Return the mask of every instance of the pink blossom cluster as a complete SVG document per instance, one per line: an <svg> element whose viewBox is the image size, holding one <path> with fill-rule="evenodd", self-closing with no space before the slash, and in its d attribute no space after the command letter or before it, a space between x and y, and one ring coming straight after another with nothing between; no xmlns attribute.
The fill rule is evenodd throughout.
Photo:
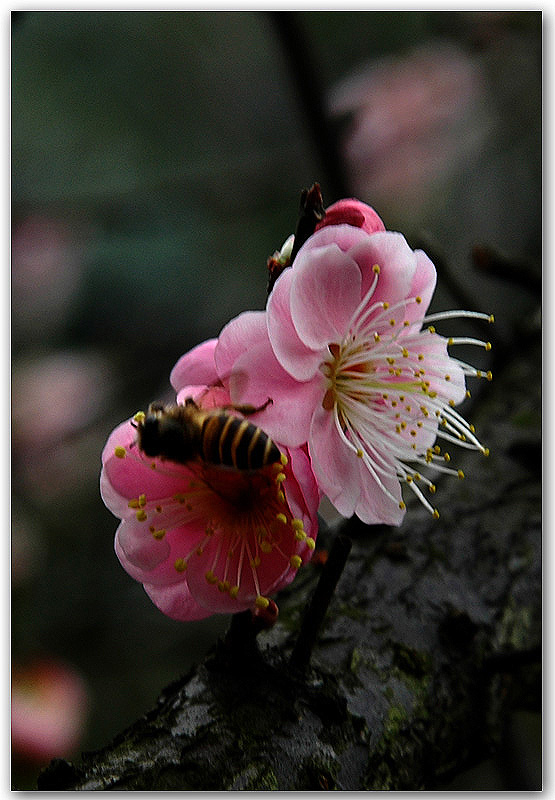
<svg viewBox="0 0 555 800"><path fill-rule="evenodd" d="M373 208L349 198L333 205L275 282L265 311L245 311L226 325L218 338L202 343L180 359L170 374L178 405L191 398L203 409L249 405L259 410L248 418L270 436L282 452L282 461L256 470L235 469L197 459L184 463L147 456L137 444L137 422L131 418L113 431L103 452L101 491L107 507L122 520L116 534L116 554L129 574L141 583L159 610L180 621L251 608L264 612L270 605L269 597L292 581L298 569L311 557L317 537L317 509L324 494L344 517L355 514L366 523L400 524L406 511L401 486L409 487L434 517L439 515L428 499L436 489L427 471L446 472L462 477L438 442L452 443L486 453L473 429L454 408L467 396L466 376L492 377L449 355L448 345L471 342L490 350L490 343L464 337L445 339L431 323L458 315L493 321L491 316L475 312L426 313L436 284L436 268L422 250L412 251L402 234L388 231ZM290 237L280 256L285 264L292 245Z"/></svg>

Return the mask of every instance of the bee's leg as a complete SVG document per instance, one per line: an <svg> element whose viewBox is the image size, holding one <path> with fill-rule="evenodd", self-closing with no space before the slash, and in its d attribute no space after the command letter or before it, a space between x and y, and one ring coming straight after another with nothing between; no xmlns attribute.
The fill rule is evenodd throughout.
<svg viewBox="0 0 555 800"><path fill-rule="evenodd" d="M165 408L164 404L158 401L154 401L149 404L148 410L148 414L155 414L158 412L162 412Z"/></svg>
<svg viewBox="0 0 555 800"><path fill-rule="evenodd" d="M273 404L273 399L269 397L263 404L259 406L255 406L251 404L231 405L229 407L240 412L241 413L246 416L254 414L262 411L268 407L266 406Z"/></svg>

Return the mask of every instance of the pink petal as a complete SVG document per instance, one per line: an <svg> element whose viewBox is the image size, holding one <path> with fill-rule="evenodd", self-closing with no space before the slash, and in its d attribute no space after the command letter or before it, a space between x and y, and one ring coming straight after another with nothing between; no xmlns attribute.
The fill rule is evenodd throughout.
<svg viewBox="0 0 555 800"><path fill-rule="evenodd" d="M182 582L166 586L156 586L148 584L144 584L144 588L147 594L153 602L166 616L179 621L190 621L203 619L212 614L211 610L199 606L192 596L185 580L180 581Z"/></svg>
<svg viewBox="0 0 555 800"><path fill-rule="evenodd" d="M228 389L221 386L211 386L202 385L198 386L184 386L177 395L177 403L183 405L187 399L192 398L201 408L208 408L221 407L230 403L229 393Z"/></svg>
<svg viewBox="0 0 555 800"><path fill-rule="evenodd" d="M424 379L430 381L430 390L435 391L444 399L453 401L456 406L465 399L466 393L465 375L462 369L449 354L447 347L448 340L437 334L431 334L427 331L423 331L417 344L418 352L424 354L423 367L426 371ZM446 381L446 376L450 377Z"/></svg>
<svg viewBox="0 0 555 800"><path fill-rule="evenodd" d="M359 228L370 234L379 231L384 231L385 227L383 222L374 209L358 200L353 198L349 198L340 200L328 207L324 218L316 227L316 231L331 225L347 224Z"/></svg>
<svg viewBox="0 0 555 800"><path fill-rule="evenodd" d="M376 263L380 268L377 286L369 303L386 302L392 305L411 296L411 289L417 265L417 258L401 234L392 232L384 232L369 236L362 242L356 245L350 250L349 254L358 264L363 276L362 289L362 297L368 291L375 277L373 267ZM403 312L395 312L400 318Z"/></svg>
<svg viewBox="0 0 555 800"><path fill-rule="evenodd" d="M187 559L197 546L201 544L205 538L205 526L201 523L182 525L167 531L163 539L157 540L151 534L146 523L139 523L133 519L123 520L116 533L115 542L115 551L124 569L138 582L162 586L176 583L184 579L184 572L176 571L175 564L178 559ZM162 558L158 554L164 554Z"/></svg>
<svg viewBox="0 0 555 800"><path fill-rule="evenodd" d="M357 244L367 240L369 236L365 231L347 224L339 224L321 228L316 231L305 243L301 248L294 263L294 269L297 265L297 259L301 253L306 252L333 244L335 244L342 252L346 253Z"/></svg>
<svg viewBox="0 0 555 800"><path fill-rule="evenodd" d="M305 532L316 540L318 529L317 510L320 498L320 491L314 475L309 457L302 448L291 448L286 451L289 462L286 472L288 476L286 484L287 501L293 516L303 520Z"/></svg>
<svg viewBox="0 0 555 800"><path fill-rule="evenodd" d="M348 330L351 317L361 300L361 275L359 266L334 243L323 247L301 248L293 266L290 299L291 316L299 337L305 345L314 350L320 351L330 343L341 342Z"/></svg>
<svg viewBox="0 0 555 800"><path fill-rule="evenodd" d="M408 314L407 318L412 321L421 318L426 312L431 301L436 286L437 276L435 266L425 253L421 250L416 250L415 253L417 265L410 290L410 296L414 297L420 296L422 300L421 304L416 306L412 306L407 309Z"/></svg>
<svg viewBox="0 0 555 800"><path fill-rule="evenodd" d="M291 289L293 277L293 269L286 269L276 283L268 301L267 322L268 336L277 359L287 372L299 381L308 381L315 375L322 360L321 347L314 350L301 341L293 322L291 311Z"/></svg>
<svg viewBox="0 0 555 800"><path fill-rule="evenodd" d="M133 519L126 519L120 525L116 533L117 548L123 556L126 563L130 566L139 569L142 573L149 573L168 559L170 548L167 539L157 540L152 536L145 524Z"/></svg>
<svg viewBox="0 0 555 800"><path fill-rule="evenodd" d="M270 397L274 402L263 411L249 418L258 425L277 442L283 445L295 447L302 444L307 440L311 416L315 405L320 404L325 392L325 378L318 372L313 380L302 383L295 381L278 363L273 353L268 339L239 358L235 364L230 383L230 393L234 403L250 403L256 406L261 405Z"/></svg>
<svg viewBox="0 0 555 800"><path fill-rule="evenodd" d="M355 510L356 515L365 523L372 524L400 525L406 512L398 506L402 498L400 483L395 475L388 476L380 475L381 482L394 496L395 500L390 499L378 484L361 460L360 467L361 496Z"/></svg>
<svg viewBox="0 0 555 800"><path fill-rule="evenodd" d="M230 321L221 331L215 351L215 361L218 374L223 381L227 382L237 359L243 354L267 338L266 313L261 311L250 311L241 314Z"/></svg>
<svg viewBox="0 0 555 800"><path fill-rule="evenodd" d="M311 426L309 442L309 449L313 470L321 490L329 499L343 516L349 517L354 513L358 503L361 491L360 485L359 460L355 453L348 448L340 437L334 422L333 413L325 410L320 405L315 411Z"/></svg>
<svg viewBox="0 0 555 800"><path fill-rule="evenodd" d="M190 385L209 385L219 382L214 359L214 353L217 343L217 339L210 339L198 345L181 357L172 369L169 380L177 393L185 386Z"/></svg>

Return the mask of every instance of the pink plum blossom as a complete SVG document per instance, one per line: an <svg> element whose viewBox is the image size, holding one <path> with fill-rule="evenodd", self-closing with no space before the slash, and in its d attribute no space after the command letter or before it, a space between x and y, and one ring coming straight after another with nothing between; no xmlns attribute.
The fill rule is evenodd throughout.
<svg viewBox="0 0 555 800"><path fill-rule="evenodd" d="M268 597L291 582L300 566L310 559L315 546L319 494L307 454L302 448L281 448L285 461L252 471L213 465L197 460L184 464L146 456L136 444L137 431L131 419L116 427L109 438L102 456L101 492L106 505L121 521L116 534L115 549L120 562L130 575L142 584L156 606L168 616L178 620L200 619L215 613L232 613L250 608L265 610L270 604ZM190 396L204 409L229 404L229 392L219 381L214 364L215 340L209 340L182 357L172 372L171 379L180 403Z"/></svg>
<svg viewBox="0 0 555 800"><path fill-rule="evenodd" d="M445 339L428 323L454 316L471 316L492 321L485 313L459 312L425 315L437 281L434 265L421 250L412 251L401 233L383 231L378 224L371 233L365 229L366 207L356 201L343 201L348 222L360 212L359 224L342 224L340 203L331 219L332 223L317 230L300 249L292 266L284 270L275 284L265 312L246 312L235 319L222 330L214 355L219 374L228 379L232 401L259 404L270 396L274 403L264 411L264 430L288 447L307 446L319 487L344 517L356 513L363 522L399 525L406 511L400 484L407 484L434 516L438 515L422 491L436 492L434 483L420 471L420 466L463 475L447 465L450 456L435 443L438 438L487 453L470 426L453 408L467 396L465 377L482 373L448 355L447 345L472 342L490 350L491 344L467 338Z"/></svg>

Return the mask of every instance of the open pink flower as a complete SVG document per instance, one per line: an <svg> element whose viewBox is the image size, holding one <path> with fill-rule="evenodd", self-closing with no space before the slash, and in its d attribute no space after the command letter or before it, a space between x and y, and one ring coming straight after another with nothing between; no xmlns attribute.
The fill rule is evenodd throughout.
<svg viewBox="0 0 555 800"><path fill-rule="evenodd" d="M468 339L442 339L428 323L456 315L490 319L486 314L455 312L425 316L437 280L434 265L422 251L412 251L401 234L381 230L368 234L363 225L331 224L315 232L299 251L293 265L281 274L270 296L266 312L249 312L234 319L221 333L214 356L220 376L228 376L232 401L259 404L270 396L274 402L264 412L264 429L276 439L293 448L306 442L319 487L345 517L355 513L366 523L400 524L405 508L400 483L408 484L430 511L437 515L420 487L425 486L433 493L436 486L412 464L463 475L445 464L450 458L435 443L437 437L485 452L470 426L453 408L466 397L465 376L482 374L448 355L447 344L470 342L490 348L489 343ZM341 224L340 213L332 219Z"/></svg>
<svg viewBox="0 0 555 800"><path fill-rule="evenodd" d="M120 562L131 576L141 583L157 607L167 615L178 620L200 619L214 613L231 613L250 608L267 608L268 597L292 581L300 566L312 556L317 534L317 511L319 495L308 457L301 448L281 448L288 460L256 471L239 470L208 464L199 460L184 464L146 456L136 445L136 430L130 420L115 428L104 449L101 488L104 503L122 521L116 533L115 548ZM215 341L211 340L194 349L177 363L171 376L179 401L192 396L204 409L229 403L229 393L217 380L213 357Z"/></svg>

